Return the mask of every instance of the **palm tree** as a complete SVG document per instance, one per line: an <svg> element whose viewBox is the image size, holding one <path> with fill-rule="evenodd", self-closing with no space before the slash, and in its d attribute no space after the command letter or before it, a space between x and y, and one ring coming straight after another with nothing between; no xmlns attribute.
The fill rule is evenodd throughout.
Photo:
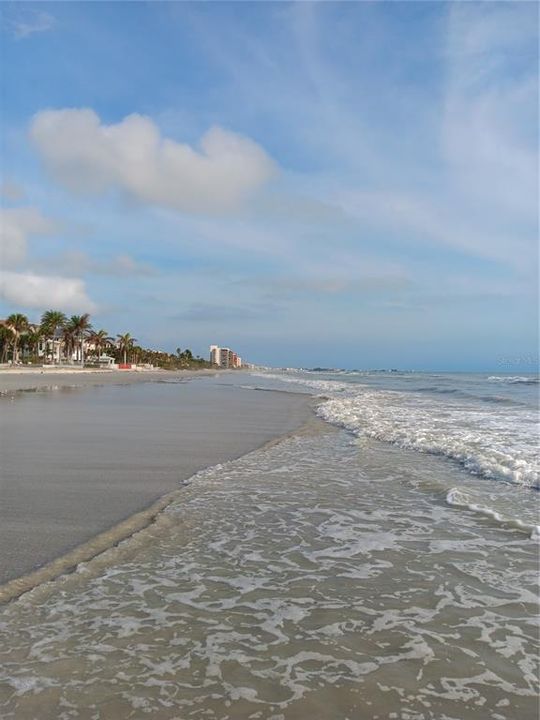
<svg viewBox="0 0 540 720"><path fill-rule="evenodd" d="M93 344L97 352L98 359L101 358L101 354L102 350L108 346L113 342L113 338L109 337L107 331L103 329L97 331L93 331L89 333L88 337L88 341Z"/></svg>
<svg viewBox="0 0 540 720"><path fill-rule="evenodd" d="M12 342L13 334L11 330L7 327L4 321L0 321L0 342L1 348L0 363L6 363L9 350L10 346Z"/></svg>
<svg viewBox="0 0 540 720"><path fill-rule="evenodd" d="M91 330L90 315L86 313L82 315L73 315L69 320L67 328L72 338L72 342L78 341L79 345L78 344L77 354L82 366L84 363L84 339L85 333L87 333Z"/></svg>
<svg viewBox="0 0 540 720"><path fill-rule="evenodd" d="M22 334L28 331L29 325L27 316L20 313L14 313L7 318L5 324L12 334L12 357L13 363L18 362L19 357L18 348L19 342Z"/></svg>
<svg viewBox="0 0 540 720"><path fill-rule="evenodd" d="M137 345L133 345L131 351L131 356L135 363L139 364L137 363L143 362L142 358L143 358L145 352L142 347L141 347Z"/></svg>
<svg viewBox="0 0 540 720"><path fill-rule="evenodd" d="M39 345L43 337L42 331L40 325L31 324L22 339L22 341L30 353L32 362L36 361L38 354Z"/></svg>
<svg viewBox="0 0 540 720"><path fill-rule="evenodd" d="M54 310L49 310L44 312L41 318L41 327L43 336L46 340L55 341L58 331L64 328L67 322L66 316L63 312ZM55 358L53 354L53 361L60 359L61 345L61 340Z"/></svg>
<svg viewBox="0 0 540 720"><path fill-rule="evenodd" d="M72 327L70 323L67 323L62 329L62 336L61 343L63 346L65 359L68 360L72 357L73 351L74 339L74 332Z"/></svg>
<svg viewBox="0 0 540 720"><path fill-rule="evenodd" d="M135 342L137 342L136 338L131 337L130 333L126 333L122 335L120 334L117 335L117 340L119 349L123 354L123 363L126 364L127 362L127 354L128 350L132 348Z"/></svg>

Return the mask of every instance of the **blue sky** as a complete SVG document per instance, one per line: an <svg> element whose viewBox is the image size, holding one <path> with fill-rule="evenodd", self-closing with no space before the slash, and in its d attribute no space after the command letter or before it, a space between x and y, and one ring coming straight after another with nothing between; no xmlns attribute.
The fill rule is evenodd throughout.
<svg viewBox="0 0 540 720"><path fill-rule="evenodd" d="M538 6L534 3L417 2L343 3L39 3L2 3L2 224L0 266L0 316L20 309L34 319L51 306L69 313L91 311L94 325L113 333L130 331L144 345L173 350L180 345L206 355L208 343L227 344L252 361L271 365L526 370L537 353L538 301Z"/></svg>

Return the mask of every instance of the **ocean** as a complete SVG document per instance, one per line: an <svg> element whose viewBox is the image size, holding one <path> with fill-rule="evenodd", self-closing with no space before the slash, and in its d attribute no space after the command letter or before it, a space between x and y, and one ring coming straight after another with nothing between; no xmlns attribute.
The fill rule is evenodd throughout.
<svg viewBox="0 0 540 720"><path fill-rule="evenodd" d="M529 375L273 371L221 376L219 384L315 394L320 422L244 456L199 472L151 526L67 575L40 586L3 608L0 614L0 717L5 718L171 719L210 718L249 720L390 720L536 719L538 712L538 376Z"/></svg>

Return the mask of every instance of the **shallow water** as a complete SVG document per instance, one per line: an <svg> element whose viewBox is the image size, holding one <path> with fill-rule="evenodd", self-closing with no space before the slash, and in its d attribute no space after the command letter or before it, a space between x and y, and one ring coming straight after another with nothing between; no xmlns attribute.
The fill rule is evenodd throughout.
<svg viewBox="0 0 540 720"><path fill-rule="evenodd" d="M179 500L169 507L154 526L68 577L38 588L5 608L0 616L2 681L0 715L4 718L139 718L330 719L360 718L533 720L537 715L537 547L527 531L446 502L449 488L468 482L468 473L445 460L329 428L319 433L291 439L198 474Z"/></svg>

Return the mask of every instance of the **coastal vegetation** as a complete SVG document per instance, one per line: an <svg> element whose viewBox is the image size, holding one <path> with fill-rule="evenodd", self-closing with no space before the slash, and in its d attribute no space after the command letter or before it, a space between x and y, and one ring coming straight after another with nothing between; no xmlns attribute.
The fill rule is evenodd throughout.
<svg viewBox="0 0 540 720"><path fill-rule="evenodd" d="M128 332L116 334L116 340L104 329L97 330L93 328L89 314L67 316L59 310L50 309L43 313L39 323L33 323L23 313L14 313L0 322L0 363L93 366L100 366L106 357L118 364L150 365L166 369L192 369L212 367L210 363L198 356L194 356L189 348L182 351L179 347L174 354L165 351L143 347L137 344L137 340Z"/></svg>
<svg viewBox="0 0 540 720"><path fill-rule="evenodd" d="M132 350L136 341L136 339L131 336L129 332L124 334L117 334L117 342L118 350L122 353L123 359L123 363L126 364L127 360L128 352Z"/></svg>

